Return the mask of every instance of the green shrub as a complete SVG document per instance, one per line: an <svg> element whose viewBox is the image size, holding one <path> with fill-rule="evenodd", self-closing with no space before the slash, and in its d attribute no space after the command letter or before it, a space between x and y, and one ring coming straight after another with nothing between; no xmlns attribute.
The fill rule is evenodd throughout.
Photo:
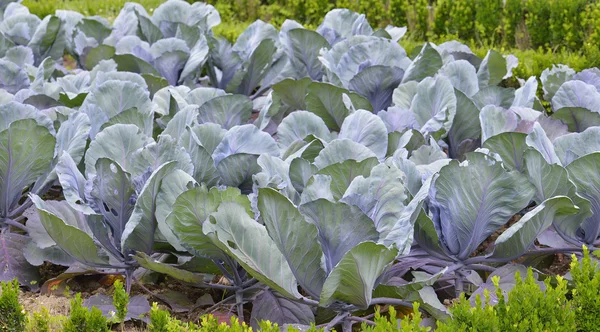
<svg viewBox="0 0 600 332"><path fill-rule="evenodd" d="M473 308L463 293L451 310L452 319L445 322L438 322L438 332L455 331L501 331L505 332L516 331L551 331L560 332L575 331L575 312L572 308L570 302L567 298L567 283L562 277L557 277L557 286L553 287L548 279L545 281L546 291L542 291L536 281L530 267L524 282L517 271L515 277L516 283L514 287L509 293L507 300L498 285L499 281L498 277L493 278L499 303L494 306L490 305L489 292L485 292L485 302L483 304L480 296L476 296L476 304Z"/></svg>
<svg viewBox="0 0 600 332"><path fill-rule="evenodd" d="M107 323L107 320L99 309L95 307L90 311L87 308L83 307L83 302L80 294L78 293L71 301L70 314L64 325L64 329L63 332L100 332L109 331Z"/></svg>
<svg viewBox="0 0 600 332"><path fill-rule="evenodd" d="M473 0L453 0L451 3L449 32L456 35L463 40L470 40L474 38L475 9L473 5Z"/></svg>
<svg viewBox="0 0 600 332"><path fill-rule="evenodd" d="M25 329L26 315L22 306L19 302L18 296L20 292L19 283L16 279L11 282L2 282L0 285L2 292L0 296L0 331L12 331L19 332Z"/></svg>
<svg viewBox="0 0 600 332"><path fill-rule="evenodd" d="M361 329L365 332L391 332L395 331L408 332L428 332L432 328L420 326L422 319L419 309L419 304L415 302L413 305L413 309L414 313L402 320L399 327L397 320L395 308L390 306L388 311L389 317L384 316L380 314L379 308L376 309L375 316L375 320L376 326L370 326L365 323L362 324Z"/></svg>
<svg viewBox="0 0 600 332"><path fill-rule="evenodd" d="M115 307L116 311L116 317L121 324L124 322L128 312L129 296L124 289L123 284L121 280L117 280L114 284L113 303Z"/></svg>
<svg viewBox="0 0 600 332"><path fill-rule="evenodd" d="M434 13L433 31L436 36L444 36L449 33L448 24L450 20L451 11L452 5L452 0L438 0L435 8Z"/></svg>
<svg viewBox="0 0 600 332"><path fill-rule="evenodd" d="M50 328L50 322L51 318L48 309L44 307L38 312L33 313L33 315L30 315L27 324L26 331L37 332L47 332L51 331Z"/></svg>
<svg viewBox="0 0 600 332"><path fill-rule="evenodd" d="M499 13L502 13L503 5L502 0L475 0L475 28L479 41L486 44L495 44L500 42L502 17Z"/></svg>
<svg viewBox="0 0 600 332"><path fill-rule="evenodd" d="M407 0L407 15L408 31L411 37L415 39L424 40L428 37L429 27L429 4L427 0Z"/></svg>
<svg viewBox="0 0 600 332"><path fill-rule="evenodd" d="M407 0L390 0L389 11L390 24L397 26L408 26L407 15L408 5Z"/></svg>
<svg viewBox="0 0 600 332"><path fill-rule="evenodd" d="M517 39L523 39L523 35L519 38L515 38L517 33L519 24L523 21L523 9L522 0L505 0L505 1L502 13L503 13L502 23L503 31L503 42L505 46L511 46L515 45Z"/></svg>
<svg viewBox="0 0 600 332"><path fill-rule="evenodd" d="M575 255L572 256L571 269L571 275L575 285L572 296L573 305L577 308L576 314L578 331L585 331L589 332L596 331L600 331L600 273L598 273L598 262L592 259L589 254L589 250L584 246L582 259L579 261Z"/></svg>
<svg viewBox="0 0 600 332"><path fill-rule="evenodd" d="M551 34L548 31L548 23L550 19L550 6L547 0L525 0L525 21L530 40L531 47L536 48L542 47L546 48L550 46L550 42L552 38Z"/></svg>

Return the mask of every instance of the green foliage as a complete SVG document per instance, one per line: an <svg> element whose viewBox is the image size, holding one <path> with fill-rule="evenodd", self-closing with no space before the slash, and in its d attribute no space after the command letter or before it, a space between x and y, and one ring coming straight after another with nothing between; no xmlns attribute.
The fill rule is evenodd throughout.
<svg viewBox="0 0 600 332"><path fill-rule="evenodd" d="M49 326L51 318L48 309L44 307L40 312L36 312L29 316L26 330L33 332L47 332L51 331Z"/></svg>
<svg viewBox="0 0 600 332"><path fill-rule="evenodd" d="M525 20L532 47L536 48L541 47L548 47L551 40L551 34L548 33L548 23L550 19L550 7L547 0L525 0L525 12L526 10Z"/></svg>
<svg viewBox="0 0 600 332"><path fill-rule="evenodd" d="M600 331L600 297L597 295L600 294L600 273L598 273L598 262L590 257L588 249L584 246L583 251L583 258L579 261L575 255L572 256L571 269L571 275L576 286L573 291L572 298L573 306L577 308L576 313L578 331Z"/></svg>
<svg viewBox="0 0 600 332"><path fill-rule="evenodd" d="M71 300L70 315L64 325L63 332L76 332L99 331L97 332L109 331L107 324L107 320L99 309L94 307L91 311L84 307L83 306L83 302L80 294L79 293Z"/></svg>
<svg viewBox="0 0 600 332"><path fill-rule="evenodd" d="M474 36L475 10L472 0L454 0L451 5L450 14L450 21L449 32L464 40L471 40Z"/></svg>
<svg viewBox="0 0 600 332"><path fill-rule="evenodd" d="M16 279L11 282L2 282L0 285L2 292L0 295L0 331L23 331L25 327L26 316L22 306L19 303L18 297L20 292L19 283Z"/></svg>
<svg viewBox="0 0 600 332"><path fill-rule="evenodd" d="M424 40L428 37L429 27L429 4L427 0L407 0L407 15L408 31L413 39Z"/></svg>
<svg viewBox="0 0 600 332"><path fill-rule="evenodd" d="M365 323L362 324L361 329L365 332L386 332L390 331L413 332L428 332L432 328L420 326L422 319L419 309L419 305L416 301L413 305L413 309L414 313L400 321L400 326L398 326L397 317L394 307L389 307L389 317L380 314L379 308L376 309L375 316L375 320L376 326L370 326Z"/></svg>
<svg viewBox="0 0 600 332"><path fill-rule="evenodd" d="M128 310L129 296L125 290L123 284L121 280L117 280L114 284L113 303L117 311L116 313L116 317L120 323L124 322L127 315Z"/></svg>
<svg viewBox="0 0 600 332"><path fill-rule="evenodd" d="M480 41L489 41L494 44L501 39L502 16L497 14L502 12L503 8L503 0L475 0L475 24L477 36Z"/></svg>
<svg viewBox="0 0 600 332"><path fill-rule="evenodd" d="M518 32L518 28L519 24L523 21L523 11L522 0L506 0L503 9L502 14L503 42L505 46L511 46L515 44L516 40L523 39L522 32Z"/></svg>
<svg viewBox="0 0 600 332"><path fill-rule="evenodd" d="M439 322L437 331L441 332L450 331L562 331L575 331L575 312L566 296L568 291L566 281L561 277L557 277L557 286L553 287L548 278L545 282L546 292L542 291L536 281L530 267L524 282L517 271L515 277L516 283L514 288L509 292L507 300L499 286L499 278L495 276L494 281L498 303L494 307L490 303L490 297L488 292L484 292L485 304L478 295L475 306L471 307L470 303L463 294L451 309L452 319L446 322Z"/></svg>

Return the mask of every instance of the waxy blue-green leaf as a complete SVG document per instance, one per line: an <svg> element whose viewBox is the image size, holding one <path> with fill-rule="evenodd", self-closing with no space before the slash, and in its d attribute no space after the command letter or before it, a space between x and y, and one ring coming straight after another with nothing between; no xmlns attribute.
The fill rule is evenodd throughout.
<svg viewBox="0 0 600 332"><path fill-rule="evenodd" d="M93 239L86 233L76 227L67 224L57 216L50 212L45 208L45 204L37 195L32 195L31 198L38 210L42 224L52 239L67 253L80 262L93 266L104 266L108 265L108 261L98 255L98 249L94 243Z"/></svg>
<svg viewBox="0 0 600 332"><path fill-rule="evenodd" d="M326 307L338 302L345 304L353 304L362 309L368 308L372 298L373 291L376 285L378 277L382 274L395 259L398 253L397 249L390 249L372 242L364 242L357 245L344 255L344 256L327 277L320 298L319 305Z"/></svg>
<svg viewBox="0 0 600 332"><path fill-rule="evenodd" d="M533 245L538 235L552 225L554 219L576 214L579 210L567 196L556 196L542 202L532 210L521 217L521 219L503 232L496 240L494 244L493 258L509 261L518 258Z"/></svg>
<svg viewBox="0 0 600 332"><path fill-rule="evenodd" d="M322 169L330 165L343 162L347 160L354 160L359 162L372 157L376 157L375 153L368 148L361 144L348 139L335 139L323 149L315 159L314 164L317 168Z"/></svg>
<svg viewBox="0 0 600 332"><path fill-rule="evenodd" d="M326 277L326 273L321 263L323 254L317 238L317 227L313 224L308 223L300 213L297 207L285 197L272 189L266 188L260 188L258 196L258 210L270 236L284 256L301 287L316 299L320 294Z"/></svg>
<svg viewBox="0 0 600 332"><path fill-rule="evenodd" d="M440 170L433 183L429 193L429 207L432 212L434 224L442 242L448 252L459 260L467 259L472 253L487 237L500 228L516 213L528 205L535 192L535 188L527 181L526 177L514 171L510 172L506 171L500 163L488 159L484 154L472 153L467 158L468 164L460 164L455 159Z"/></svg>
<svg viewBox="0 0 600 332"><path fill-rule="evenodd" d="M581 132L585 131L588 127L600 126L600 113L593 112L587 109L575 107L575 108L570 107L566 107L554 111L551 117L560 121L568 126L569 131L574 132Z"/></svg>
<svg viewBox="0 0 600 332"><path fill-rule="evenodd" d="M8 217L11 211L17 204L22 195L23 189L28 186L44 173L50 164L54 153L55 139L47 129L37 124L35 120L31 119L25 119L12 122L7 129L0 131L0 216Z"/></svg>
<svg viewBox="0 0 600 332"><path fill-rule="evenodd" d="M388 141L387 130L383 121L377 116L370 112L363 110L357 110L345 119L342 125L338 138L341 139L348 139L361 144L373 151L379 160L384 160L387 151Z"/></svg>
<svg viewBox="0 0 600 332"><path fill-rule="evenodd" d="M244 207L236 203L224 202L218 207L217 212L212 213L208 222L203 224L203 231L216 245L235 259L252 276L285 296L294 298L301 297L298 292L296 279L285 258L278 248L275 242L270 238L266 228L250 217Z"/></svg>
<svg viewBox="0 0 600 332"><path fill-rule="evenodd" d="M347 252L361 242L370 241L377 241L379 238L379 234L376 229L373 221L368 217L358 208L344 203L337 203L324 199L318 199L316 200L304 203L299 208L301 213L306 217L308 221L316 226L318 231L318 240L321 245L325 257L324 261L325 271L329 274Z"/></svg>
<svg viewBox="0 0 600 332"><path fill-rule="evenodd" d="M193 188L183 192L178 196L173 204L170 212L165 221L182 246L192 254L201 257L217 258L222 259L227 256L202 232L202 228L209 215L217 210L218 206L223 202L234 202L245 207L249 214L251 210L250 203L246 196L242 196L238 188L231 188L221 191L214 187L209 190L204 184L199 187Z"/></svg>

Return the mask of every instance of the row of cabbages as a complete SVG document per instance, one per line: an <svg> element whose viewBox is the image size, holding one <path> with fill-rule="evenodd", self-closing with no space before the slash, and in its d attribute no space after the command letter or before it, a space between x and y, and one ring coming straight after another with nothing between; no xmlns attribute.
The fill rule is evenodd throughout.
<svg viewBox="0 0 600 332"><path fill-rule="evenodd" d="M348 321L352 313L376 304L418 301L433 316L442 320L447 314L441 300L474 285L478 294L493 286L475 271L492 271L509 279L522 265L499 265L524 255L579 251L582 244L596 248L600 233L600 70L591 69L576 73L565 65L546 70L541 77L545 100L552 103L549 117L536 96L538 82L534 76L526 80L511 77L518 59L491 51L482 60L461 43L425 44L413 59L397 43L407 29L392 27L375 31L361 15L339 8L328 13L316 32L286 20L280 31L260 20L249 26L233 45L210 31L221 20L211 5L169 0L149 15L139 4L127 3L112 25L105 20L64 10L40 20L16 2L6 6L0 26L0 163L1 279L17 278L25 285L37 290L38 267L45 261L74 268L124 272L129 288L145 268L204 287L216 287L232 293L242 317L244 302L253 301L252 317L282 323L308 324L338 314L334 322ZM68 70L62 64L64 52L76 58L78 69ZM229 286L209 282L215 273L229 279ZM64 201L43 198L60 187ZM496 241L482 250L481 243L501 229ZM504 87L509 80L521 86L517 89Z"/></svg>

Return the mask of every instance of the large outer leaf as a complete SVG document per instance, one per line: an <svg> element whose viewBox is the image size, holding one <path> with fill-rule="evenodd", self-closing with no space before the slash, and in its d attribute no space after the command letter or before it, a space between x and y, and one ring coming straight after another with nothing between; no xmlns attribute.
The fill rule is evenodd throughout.
<svg viewBox="0 0 600 332"><path fill-rule="evenodd" d="M297 282L283 255L278 249L275 243L269 236L265 227L251 218L244 207L236 203L224 202L219 207L217 212L211 214L209 221L203 225L203 232L210 237L215 244L230 255L254 277L285 296L295 298L300 296L297 287Z"/></svg>
<svg viewBox="0 0 600 332"><path fill-rule="evenodd" d="M226 255L202 232L202 226L210 214L216 211L219 205L223 202L235 202L246 207L247 211L250 212L250 203L246 196L241 195L240 191L236 188L228 188L224 191L220 191L214 187L209 191L203 184L202 186L185 191L177 197L167 218L166 223L183 247L193 254L200 257L208 257L221 258Z"/></svg>
<svg viewBox="0 0 600 332"><path fill-rule="evenodd" d="M217 165L226 158L232 155L239 154L244 154L259 155L263 153L268 153L275 156L279 156L279 150L274 140L269 134L261 131L255 126L248 124L249 125L237 126L229 130L215 149L212 156Z"/></svg>
<svg viewBox="0 0 600 332"><path fill-rule="evenodd" d="M107 158L102 158L97 161L95 169L97 173L94 177L90 179L86 185L86 197L91 207L98 213L103 215L105 221L111 228L114 236L118 242L133 211L135 202L132 199L136 192L130 174L124 171L118 164Z"/></svg>
<svg viewBox="0 0 600 332"><path fill-rule="evenodd" d="M84 155L88 137L90 130L90 120L84 113L76 112L69 115L69 118L61 124L61 126L58 130L56 138L55 156L61 156L64 150L73 158L75 163L79 163Z"/></svg>
<svg viewBox="0 0 600 332"><path fill-rule="evenodd" d="M440 71L449 78L453 86L467 97L472 97L479 89L477 76L475 67L465 60L458 60L444 64Z"/></svg>
<svg viewBox="0 0 600 332"><path fill-rule="evenodd" d="M373 157L358 162L352 159L330 165L318 171L318 174L326 175L331 177L331 190L334 198L337 200L341 199L354 179L359 176L368 176L371 171L378 163L377 159Z"/></svg>
<svg viewBox="0 0 600 332"><path fill-rule="evenodd" d="M479 84L480 88L491 85L496 85L500 83L503 79L508 77L511 75L510 71L513 68L509 68L508 58L505 58L498 52L490 49L480 65L477 73L479 80Z"/></svg>
<svg viewBox="0 0 600 332"><path fill-rule="evenodd" d="M87 214L91 214L95 213L93 209L91 209L85 201L85 188L86 180L77 167L77 165L69 154L63 154L60 158L55 168L62 189L65 200L75 209Z"/></svg>
<svg viewBox="0 0 600 332"><path fill-rule="evenodd" d="M286 197L271 189L261 188L258 195L258 210L270 236L284 256L301 287L309 293L312 297L316 298L320 295L326 276L322 263L323 252L317 240L317 230L316 226L307 222L297 209Z"/></svg>
<svg viewBox="0 0 600 332"><path fill-rule="evenodd" d="M349 83L349 89L356 92L368 99L372 106L375 113L379 112L386 109L391 105L393 92L401 82L404 72L401 68L391 67L384 65L376 65L364 69L351 79Z"/></svg>
<svg viewBox="0 0 600 332"><path fill-rule="evenodd" d="M479 146L481 134L481 124L479 118L479 110L475 105L472 100L468 98L465 94L455 89L456 101L456 114L453 120L452 125L448 133L449 145L449 153L451 158L459 158L463 157L465 153Z"/></svg>
<svg viewBox="0 0 600 332"><path fill-rule="evenodd" d="M552 107L556 110L567 107L577 107L584 108L596 113L600 112L600 92L598 92L594 86L578 80L572 80L574 81L569 81L562 84L552 99Z"/></svg>
<svg viewBox="0 0 600 332"><path fill-rule="evenodd" d="M574 133L558 137L554 142L555 150L560 160L565 167L578 158L594 152L600 151L600 127L591 127L580 133Z"/></svg>
<svg viewBox="0 0 600 332"><path fill-rule="evenodd" d="M468 156L468 165L461 165L455 160L441 169L430 190L430 202L429 206L432 212L435 227L446 250L458 260L463 260L469 257L481 242L507 222L510 217L528 205L535 192L534 188L523 175L513 172L506 172L501 164L487 159L483 154L475 153Z"/></svg>
<svg viewBox="0 0 600 332"><path fill-rule="evenodd" d="M124 111L132 108L136 108L140 110L149 110L152 106L150 101L148 92L142 87L132 82L111 80L103 83L96 87L93 91L88 94L81 107L82 110L90 116L90 119L98 119L92 122L92 137L98 132L101 126L111 118ZM100 112L106 117L104 121L97 121L100 119L96 112Z"/></svg>
<svg viewBox="0 0 600 332"><path fill-rule="evenodd" d="M331 84L314 82L308 86L307 95L305 100L306 104L306 110L315 114L322 118L326 125L333 130L338 130L349 113L343 101L343 94L347 94L356 108L370 110L372 106L365 98L355 93L350 93L349 91Z"/></svg>
<svg viewBox="0 0 600 332"><path fill-rule="evenodd" d="M576 185L578 194L591 202L591 210L594 214L581 222L580 227L581 232L577 230L578 235L584 243L590 245L594 243L600 235L600 222L598 222L600 215L600 177L597 176L597 172L600 167L600 152L594 152L578 159L574 161L566 167L572 182ZM561 228L560 225L557 230L574 238L575 232L571 226L563 224ZM567 232L563 227L569 227L571 232Z"/></svg>
<svg viewBox="0 0 600 332"><path fill-rule="evenodd" d="M140 252L135 256L133 257L141 266L147 269L161 273L182 281L198 285L204 284L204 276L197 274L184 270L176 268L172 266L155 260L146 254Z"/></svg>
<svg viewBox="0 0 600 332"><path fill-rule="evenodd" d="M34 119L25 119L12 122L8 128L0 132L0 216L6 217L18 202L24 188L32 184L46 169L52 161L55 142L55 138L50 134L46 128L38 125Z"/></svg>
<svg viewBox="0 0 600 332"><path fill-rule="evenodd" d="M329 48L330 46L327 40L317 33L317 32L306 29L296 28L288 31L289 44L286 49L288 56L298 72L303 76L307 76L316 81L321 80L323 73L323 66L318 57L320 51L324 48Z"/></svg>
<svg viewBox="0 0 600 332"><path fill-rule="evenodd" d="M523 159L525 151L528 148L526 144L526 134L514 132L505 132L491 137L484 142L483 147L488 149L492 152L499 154L504 164L513 169L519 171L523 171Z"/></svg>
<svg viewBox="0 0 600 332"><path fill-rule="evenodd" d="M21 285L28 287L35 292L39 287L37 282L40 277L39 274L38 269L28 263L24 256L24 251L29 240L27 236L9 232L8 229L3 229L0 233L0 242L2 245L0 251L0 281L11 281L17 278Z"/></svg>
<svg viewBox="0 0 600 332"><path fill-rule="evenodd" d="M372 242L363 242L352 248L341 260L330 273L323 287L319 304L326 307L338 302L342 304L353 304L362 309L366 309L370 304L372 297L373 290L376 285L377 279L388 267L394 260L398 253L397 249L389 249L382 245L378 245Z"/></svg>
<svg viewBox="0 0 600 332"><path fill-rule="evenodd" d="M428 77L433 77L443 65L442 56L433 48L430 43L424 45L419 54L410 65L407 69L402 81L404 83L411 81L415 81L419 82Z"/></svg>
<svg viewBox="0 0 600 332"><path fill-rule="evenodd" d="M179 195L192 187L197 182L189 174L179 169L175 169L174 171L164 177L161 182L160 188L156 197L156 210L155 215L159 231L176 250L184 251L184 249L179 242L176 237L172 232L166 221L167 217L171 213L173 205Z"/></svg>
<svg viewBox="0 0 600 332"><path fill-rule="evenodd" d="M578 108L566 107L554 111L551 118L557 119L568 126L569 131L574 132L581 132L585 130L590 127L596 126L600 126L600 114L583 108Z"/></svg>
<svg viewBox="0 0 600 332"><path fill-rule="evenodd" d="M225 129L231 129L233 126L246 124L250 118L252 111L252 103L250 99L243 95L226 95L213 98L201 105L198 111L198 123L215 123L220 125Z"/></svg>
<svg viewBox="0 0 600 332"><path fill-rule="evenodd" d="M235 73L233 78L226 87L227 92L233 92L247 95L251 95L255 89L259 86L267 74L268 70L272 66L277 48L273 40L269 39L263 39L260 43L253 51L250 57L242 66L243 70L240 70ZM260 87L263 89L267 87Z"/></svg>
<svg viewBox="0 0 600 332"><path fill-rule="evenodd" d="M538 235L551 226L554 219L577 213L578 209L568 197L564 196L556 196L541 203L534 209L526 214L516 223L503 232L496 240L494 244L494 251L492 257L508 261L515 259L519 257L534 244L534 242Z"/></svg>
<svg viewBox="0 0 600 332"><path fill-rule="evenodd" d="M63 56L66 45L66 35L61 33L61 29L62 21L57 17L53 15L44 18L32 36L28 45L33 51L36 57L35 60L35 64L39 65L45 58L50 57L56 60L60 59Z"/></svg>
<svg viewBox="0 0 600 332"><path fill-rule="evenodd" d="M529 180L536 188L536 194L533 199L539 203L556 196L561 195L569 197L575 201L576 189L575 185L569 179L566 169L559 165L553 164L549 164L537 150L529 149L524 154L524 173L528 176Z"/></svg>
<svg viewBox="0 0 600 332"><path fill-rule="evenodd" d="M435 78L426 78L420 82L417 88L417 92L411 104L410 111L414 113L423 133L431 133L439 137L443 137L450 130L456 111L457 102L453 87L449 79L443 76L438 76Z"/></svg>
<svg viewBox="0 0 600 332"><path fill-rule="evenodd" d="M387 151L388 139L386 126L380 118L372 113L364 110L357 110L345 119L342 125L338 138L341 139L350 139L367 147L374 152L379 160L384 160Z"/></svg>
<svg viewBox="0 0 600 332"><path fill-rule="evenodd" d="M376 157L375 153L363 145L348 139L338 139L333 141L324 148L315 159L314 163L320 170L330 165L343 162L349 159L359 161L359 162L372 157Z"/></svg>
<svg viewBox="0 0 600 332"><path fill-rule="evenodd" d="M346 191L341 201L359 207L374 223L379 233L388 233L398 220L408 198L408 190L404 187L403 182L404 175L400 170L393 166L391 167L384 164L379 164L372 169L369 176L359 176L354 179ZM406 244L399 244L400 248L404 248ZM406 241L410 240L407 236Z"/></svg>
<svg viewBox="0 0 600 332"><path fill-rule="evenodd" d="M0 78L0 88L5 90L10 93L17 93L19 90L24 89L29 87L30 83L29 77L28 77L26 72L17 65L12 62L2 59L0 59L0 70L3 74Z"/></svg>
<svg viewBox="0 0 600 332"><path fill-rule="evenodd" d="M154 238L157 227L156 212L157 205L156 199L163 179L176 168L176 162L172 161L160 165L150 176L139 194L132 213L127 223L120 239L123 253L129 250L151 253L154 242Z"/></svg>
<svg viewBox="0 0 600 332"><path fill-rule="evenodd" d="M293 143L299 140L304 140L309 135L328 141L330 136L330 133L324 121L319 117L313 113L305 111L295 111L284 118L278 127L277 134L278 140L278 144L283 147L288 147Z"/></svg>
<svg viewBox="0 0 600 332"><path fill-rule="evenodd" d="M193 165L189 155L185 150L185 149L177 145L177 141L169 135L159 135L157 143L153 142L134 152L131 156L131 172L134 177L141 175L145 173L150 173L157 169L162 164L171 161L176 161L177 167L190 175L194 173L194 165Z"/></svg>
<svg viewBox="0 0 600 332"><path fill-rule="evenodd" d="M100 266L104 267L109 266L107 261L98 255L98 249L94 243L93 239L85 232L73 226L67 224L57 216L47 210L43 201L38 196L32 195L31 198L37 207L41 222L50 236L61 248L75 259L82 263L92 266Z"/></svg>
<svg viewBox="0 0 600 332"><path fill-rule="evenodd" d="M96 139L91 142L85 157L86 174L95 173L96 161L100 158L109 158L117 163L126 171L131 171L131 157L134 152L152 141L151 139L142 134L137 126L128 124L117 124L107 128L97 135Z"/></svg>
<svg viewBox="0 0 600 332"><path fill-rule="evenodd" d="M300 206L300 212L306 217L308 221L316 226L318 231L318 238L325 256L325 270L329 274L347 252L361 242L370 241L377 241L379 238L379 234L376 229L373 221L365 215L356 207L342 203L335 203L325 199L317 199L317 200L305 203Z"/></svg>
<svg viewBox="0 0 600 332"><path fill-rule="evenodd" d="M552 64L552 68L546 68L542 73L540 77L542 83L544 94L544 100L551 101L556 93L563 83L572 79L575 74L574 70L565 65L560 64L556 66Z"/></svg>
<svg viewBox="0 0 600 332"><path fill-rule="evenodd" d="M289 300L280 295L272 290L266 289L252 302L252 309L250 325L254 328L258 330L258 322L265 320L278 324L282 326L285 324L298 324L309 325L315 321L314 314L310 306Z"/></svg>
<svg viewBox="0 0 600 332"><path fill-rule="evenodd" d="M194 168L193 178L200 183L204 183L209 186L213 186L217 184L219 180L219 176L210 152L206 148L201 145L197 136L191 128L188 128L184 134L181 143L189 154ZM215 125L220 129L221 126Z"/></svg>

